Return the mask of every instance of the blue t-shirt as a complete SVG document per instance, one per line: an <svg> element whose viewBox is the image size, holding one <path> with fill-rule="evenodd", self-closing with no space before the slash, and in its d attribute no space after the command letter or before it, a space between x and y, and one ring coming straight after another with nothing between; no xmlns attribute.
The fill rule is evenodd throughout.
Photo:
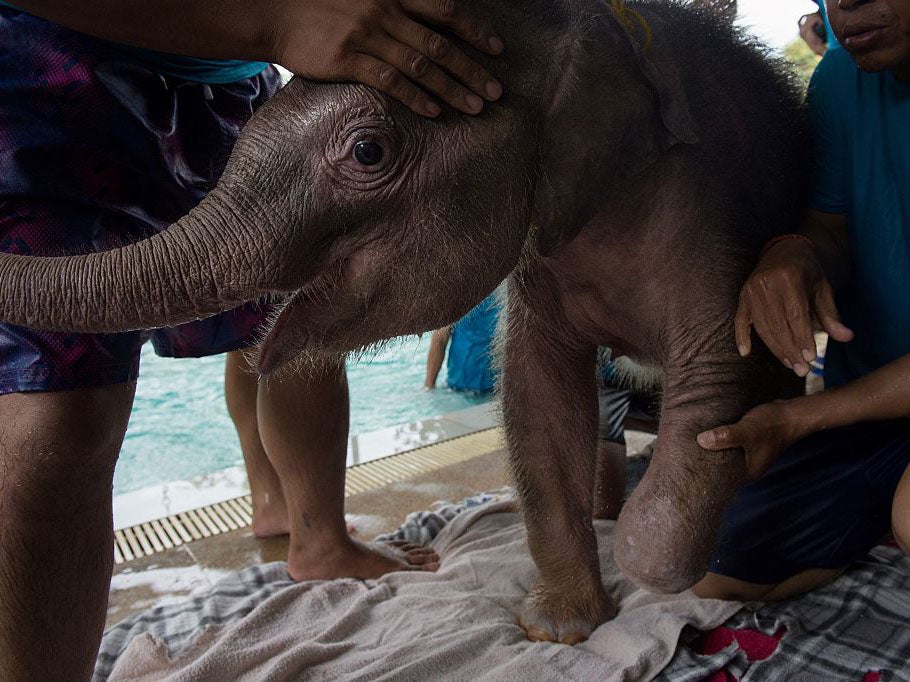
<svg viewBox="0 0 910 682"><path fill-rule="evenodd" d="M492 368L491 349L499 312L498 302L495 291L453 325L448 353L447 368L447 386L455 390L486 392L493 388L495 375Z"/></svg>
<svg viewBox="0 0 910 682"><path fill-rule="evenodd" d="M844 323L855 332L855 340L845 344L830 340L825 360L826 385L833 386L858 378L910 352L910 83L898 82L890 71L869 73L859 70L847 51L840 49L825 54L810 82L809 104L813 133L814 159L811 206L821 212L846 214L854 271L848 283L837 293L836 302Z"/></svg>
<svg viewBox="0 0 910 682"><path fill-rule="evenodd" d="M215 84L222 84L253 77L262 72L268 65L267 63L238 60L210 59L174 55L146 49L105 41L120 51L147 64L154 71L186 80ZM0 5L17 9L14 5L0 0Z"/></svg>

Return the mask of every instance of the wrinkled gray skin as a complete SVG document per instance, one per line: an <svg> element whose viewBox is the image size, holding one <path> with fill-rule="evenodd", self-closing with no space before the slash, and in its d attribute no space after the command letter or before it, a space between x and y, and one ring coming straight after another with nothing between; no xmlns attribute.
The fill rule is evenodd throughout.
<svg viewBox="0 0 910 682"><path fill-rule="evenodd" d="M782 371L764 355L742 360L733 347L732 319L739 289L767 237L794 229L800 208L803 135L802 110L785 77L710 18L670 4L635 4L653 31L653 45L642 51L643 31L625 29L605 4L594 0L479 0L473 10L488 17L506 41L507 55L484 63L506 86L506 97L478 118L447 113L438 121L427 121L364 86L293 81L256 114L241 136L221 183L194 211L167 231L147 241L110 252L67 258L0 257L0 319L47 329L102 332L172 325L209 315L268 293L291 295L262 344L258 367L266 375L299 358L318 365L392 336L430 330L458 319L508 276L510 285L501 388L510 455L524 507L529 543L541 575L521 618L531 637L577 642L615 611L601 583L591 519L597 410L595 352L600 343L663 370L663 411L654 462L620 516L615 533L615 559L627 575L648 588L672 593L689 587L704 575L726 504L745 472L738 452L709 453L696 446L696 432L738 419L749 407L782 394ZM383 161L370 168L352 158L353 144L372 139L384 147Z"/></svg>

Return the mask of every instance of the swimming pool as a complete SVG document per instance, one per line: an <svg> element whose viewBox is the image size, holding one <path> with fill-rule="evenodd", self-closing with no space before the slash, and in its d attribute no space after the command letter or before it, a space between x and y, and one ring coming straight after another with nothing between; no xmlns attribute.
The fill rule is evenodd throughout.
<svg viewBox="0 0 910 682"><path fill-rule="evenodd" d="M158 358L147 344L142 351L141 368L134 405L114 480L114 495L177 480L184 480L242 464L243 460L236 434L226 409L223 392L224 356L195 359ZM429 392L422 391L430 336L402 338L391 343L374 356L348 365L351 406L351 434L363 433L394 425L443 414L481 403L488 399L440 389ZM444 366L437 385L446 386Z"/></svg>

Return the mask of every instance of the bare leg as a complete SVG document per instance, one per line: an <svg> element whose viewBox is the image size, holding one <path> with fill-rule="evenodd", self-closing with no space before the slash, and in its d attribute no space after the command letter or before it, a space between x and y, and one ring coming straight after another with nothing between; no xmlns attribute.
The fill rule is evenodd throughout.
<svg viewBox="0 0 910 682"><path fill-rule="evenodd" d="M603 440L598 443L593 518L598 519L616 520L619 515L622 506L626 481L626 445L619 443Z"/></svg>
<svg viewBox="0 0 910 682"><path fill-rule="evenodd" d="M135 383L55 393L10 394L0 397L0 603L0 680L89 680L105 622L109 583L113 562L112 479L134 395Z"/></svg>
<svg viewBox="0 0 910 682"><path fill-rule="evenodd" d="M439 557L430 549L412 546L397 547L354 541L347 532L344 519L344 486L349 410L345 369L341 367L313 377L300 374L259 384L258 410L260 434L267 453L283 484L289 512L290 532L288 571L294 580L329 579L340 577L374 578L395 570L437 570Z"/></svg>
<svg viewBox="0 0 910 682"><path fill-rule="evenodd" d="M251 369L242 351L227 353L225 371L225 396L229 412L238 433L251 491L253 511L252 530L257 537L267 537L289 533L288 510L280 480L265 451L260 437L257 413L258 382L256 373Z"/></svg>
<svg viewBox="0 0 910 682"><path fill-rule="evenodd" d="M709 573L693 587L693 592L702 597L746 601L773 601L790 598L828 584L838 577L845 568L816 568L804 571L775 584L761 584L751 583L715 573ZM906 555L910 546L910 466L904 472L900 480L892 502L892 532L899 545Z"/></svg>
<svg viewBox="0 0 910 682"><path fill-rule="evenodd" d="M768 584L751 583L715 573L707 573L692 589L699 597L741 601L776 601L790 598L828 584L834 580L843 572L844 568L832 569L819 569L810 569L790 577L778 583Z"/></svg>

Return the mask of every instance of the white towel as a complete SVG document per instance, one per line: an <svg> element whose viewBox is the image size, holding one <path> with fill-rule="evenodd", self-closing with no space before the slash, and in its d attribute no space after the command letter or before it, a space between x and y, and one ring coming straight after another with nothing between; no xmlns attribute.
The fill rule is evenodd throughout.
<svg viewBox="0 0 910 682"><path fill-rule="evenodd" d="M682 628L688 624L702 630L714 628L738 610L740 603L698 599L690 591L676 596L658 596L637 589L614 567L611 545L612 522L595 520L604 584L620 605L619 615L596 630L588 641L575 646L528 642L516 620L537 572L528 552L524 527L511 501L485 505L457 516L432 543L443 560L438 573L398 572L370 581L346 579L300 583L279 591L238 622L208 628L173 661L163 643L146 633L134 639L116 664L110 680L187 680L248 681L317 679L382 680L488 679L493 680L649 680L671 660Z"/></svg>

